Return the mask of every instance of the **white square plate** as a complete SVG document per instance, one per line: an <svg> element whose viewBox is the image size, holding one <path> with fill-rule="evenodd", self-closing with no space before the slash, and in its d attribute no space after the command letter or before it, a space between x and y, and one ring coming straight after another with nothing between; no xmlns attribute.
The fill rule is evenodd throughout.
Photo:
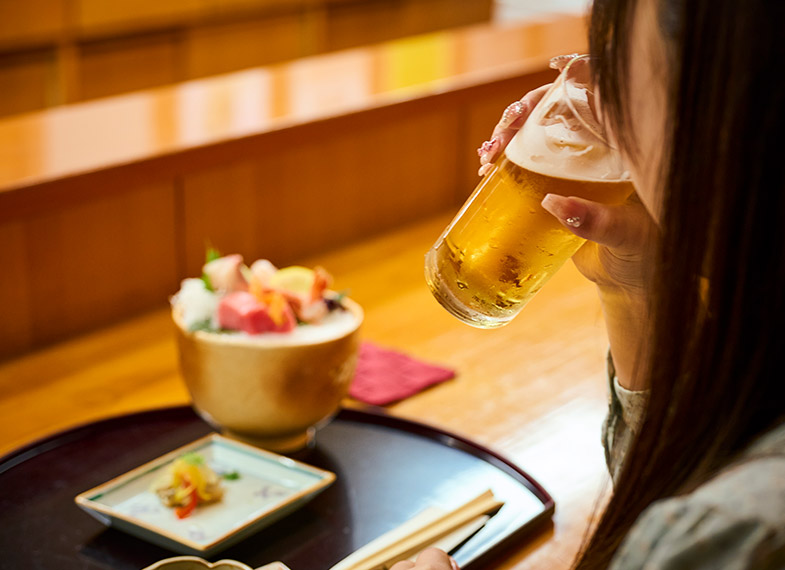
<svg viewBox="0 0 785 570"><path fill-rule="evenodd" d="M214 434L186 445L99 486L82 493L74 499L78 505L103 523L179 553L209 556L234 544L302 506L336 480L333 473ZM165 467L184 454L189 452L198 453L218 473L238 472L238 479L222 481L224 496L216 503L199 506L189 517L178 519L173 508L165 507L151 488Z"/></svg>

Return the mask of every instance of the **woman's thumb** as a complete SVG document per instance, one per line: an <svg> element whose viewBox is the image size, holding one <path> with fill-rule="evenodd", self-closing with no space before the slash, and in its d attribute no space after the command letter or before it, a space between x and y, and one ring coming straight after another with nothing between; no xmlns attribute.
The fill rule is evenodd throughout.
<svg viewBox="0 0 785 570"><path fill-rule="evenodd" d="M616 250L635 249L644 241L651 222L642 205L628 203L617 205L606 205L575 197L566 197L548 193L541 202L543 208L559 220L565 227L578 236Z"/></svg>

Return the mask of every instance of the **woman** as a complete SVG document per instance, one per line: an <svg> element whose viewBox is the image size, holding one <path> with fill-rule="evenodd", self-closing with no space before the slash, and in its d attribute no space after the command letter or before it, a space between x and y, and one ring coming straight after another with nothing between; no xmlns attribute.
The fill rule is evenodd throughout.
<svg viewBox="0 0 785 570"><path fill-rule="evenodd" d="M590 47L603 116L629 163L638 196L623 206L608 207L578 199L547 195L541 205L573 232L590 240L574 258L581 271L598 286L611 344L611 407L605 431L606 450L614 483L614 494L576 561L575 568L649 569L785 568L785 382L782 371L785 348L785 236L781 222L785 217L785 164L779 144L785 130L784 42L785 2L775 0L596 0L592 9ZM482 165L495 159L542 93L538 89L510 108L482 152ZM400 562L392 570L455 568L447 555L430 549L416 563Z"/></svg>

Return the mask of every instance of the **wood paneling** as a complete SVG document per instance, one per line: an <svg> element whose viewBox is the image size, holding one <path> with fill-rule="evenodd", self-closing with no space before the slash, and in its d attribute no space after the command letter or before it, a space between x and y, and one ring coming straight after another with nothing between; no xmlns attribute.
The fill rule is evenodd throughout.
<svg viewBox="0 0 785 570"><path fill-rule="evenodd" d="M67 0L1 0L0 5L0 46L25 45L54 40L67 29L69 23L67 19Z"/></svg>
<svg viewBox="0 0 785 570"><path fill-rule="evenodd" d="M271 207L260 212L261 200L257 198L259 179L259 172L254 161L246 160L241 162L203 170L185 176L183 182L184 198L183 205L184 255L187 275L198 275L204 262L206 246L213 246L225 253L235 252L241 253L250 259L268 244L263 243L260 235L269 231L268 223L273 213ZM230 223L223 222L231 219Z"/></svg>
<svg viewBox="0 0 785 570"><path fill-rule="evenodd" d="M41 49L33 51L9 54L0 54L0 116L36 110L50 105L56 97L57 82L54 50L46 49Z"/></svg>
<svg viewBox="0 0 785 570"><path fill-rule="evenodd" d="M487 20L490 14L491 0L368 0L23 0L1 0L0 5L0 93L0 116L170 84L184 79L199 78L340 49Z"/></svg>
<svg viewBox="0 0 785 570"><path fill-rule="evenodd" d="M460 60L413 83L398 77L383 55L402 42L396 42L193 83L0 121L0 172L6 185L0 187L0 237L11 250L0 253L0 261L15 277L0 286L0 296L13 303L0 330L0 359L56 341L163 304L183 276L200 274L206 239L225 252L240 252L250 260L266 256L278 264L286 264L408 224L436 212L456 210L477 183L475 149L487 137L505 106L533 87L549 82L555 73L544 70L549 57L534 50L523 53L521 64L488 67L483 59L462 67ZM424 51L406 50L408 61L434 55L431 45ZM447 51L463 44L444 40L437 45ZM581 47L564 43L565 52Z"/></svg>
<svg viewBox="0 0 785 570"><path fill-rule="evenodd" d="M219 15L260 12L267 13L278 13L290 11L301 11L319 3L322 0L206 0L209 13L219 14Z"/></svg>
<svg viewBox="0 0 785 570"><path fill-rule="evenodd" d="M33 345L31 310L31 286L29 268L28 242L25 225L21 222L0 223L0 265L3 269L3 276L0 280L0 299L3 299L0 320L0 358L22 352Z"/></svg>
<svg viewBox="0 0 785 570"><path fill-rule="evenodd" d="M305 50L306 40L303 36L303 19L299 14L251 19L239 22L195 27L185 32L183 45L185 78L198 78L263 65L273 62L296 58L308 54Z"/></svg>
<svg viewBox="0 0 785 570"><path fill-rule="evenodd" d="M152 35L97 41L80 45L78 56L80 63L77 69L77 83L75 90L78 100L101 97L168 84L178 80L177 44L175 35L166 33Z"/></svg>
<svg viewBox="0 0 785 570"><path fill-rule="evenodd" d="M382 119L354 120L352 128L320 129L314 133L304 128L298 143L234 164L193 172L184 178L184 214L187 273L198 274L204 257L204 244L208 241L224 252L237 251L252 259L267 257L280 264L290 263L300 257L332 248L418 219L453 205L457 167L455 150L458 138L457 109L440 110L431 108L417 113L401 110ZM432 133L438 133L446 143L422 146Z"/></svg>
<svg viewBox="0 0 785 570"><path fill-rule="evenodd" d="M372 2L336 2L326 7L326 20L325 45L328 50L341 49L369 43L375 43L395 38L418 34L490 20L492 5L492 0L457 1L453 0L377 0Z"/></svg>
<svg viewBox="0 0 785 570"><path fill-rule="evenodd" d="M358 2L336 3L325 8L325 22L324 41L326 50L334 50L383 41L401 36L403 30L398 9L400 2L393 0L379 0L371 2Z"/></svg>
<svg viewBox="0 0 785 570"><path fill-rule="evenodd" d="M72 0L75 4L78 28L83 32L92 33L113 31L136 30L147 27L159 27L190 20L205 12L207 0L113 0L109 3L105 0Z"/></svg>
<svg viewBox="0 0 785 570"><path fill-rule="evenodd" d="M494 0L405 0L398 9L403 35L419 34L441 29L468 25L489 20L492 14ZM434 14L440 14L438 20L434 21Z"/></svg>
<svg viewBox="0 0 785 570"><path fill-rule="evenodd" d="M3 323L0 327L0 355L7 356L24 349L133 315L152 306L163 306L177 285L177 264L175 250L174 188L162 183L142 186L38 216L33 216L3 225L0 230L5 245L0 254L4 267L10 267L14 280L4 280L0 288L3 298L15 301L10 314L4 310Z"/></svg>
<svg viewBox="0 0 785 570"><path fill-rule="evenodd" d="M588 37L587 20L583 18L574 18L564 20L564 26L555 27L546 22L540 23L539 27L540 35L533 33L528 39L532 42L536 42L539 47L546 53L561 54L563 47L567 44L576 43L576 39L581 42Z"/></svg>

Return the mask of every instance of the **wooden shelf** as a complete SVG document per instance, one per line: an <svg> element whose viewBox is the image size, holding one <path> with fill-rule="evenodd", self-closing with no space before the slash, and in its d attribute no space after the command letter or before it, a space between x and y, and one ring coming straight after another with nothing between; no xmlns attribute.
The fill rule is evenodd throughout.
<svg viewBox="0 0 785 570"><path fill-rule="evenodd" d="M129 92L312 55L405 36L485 21L490 19L492 0L353 0L154 0L28 0L0 3L0 85L0 116Z"/></svg>
<svg viewBox="0 0 785 570"><path fill-rule="evenodd" d="M584 49L582 19L566 17L512 26L481 25L409 38L132 94L98 100L0 120L0 262L13 278L0 280L0 294L8 308L0 324L0 359L166 304L181 278L199 273L206 241L251 258L268 257L279 265L349 244L458 206L477 183L477 146L486 139L505 106L531 89L550 81L549 56Z"/></svg>

